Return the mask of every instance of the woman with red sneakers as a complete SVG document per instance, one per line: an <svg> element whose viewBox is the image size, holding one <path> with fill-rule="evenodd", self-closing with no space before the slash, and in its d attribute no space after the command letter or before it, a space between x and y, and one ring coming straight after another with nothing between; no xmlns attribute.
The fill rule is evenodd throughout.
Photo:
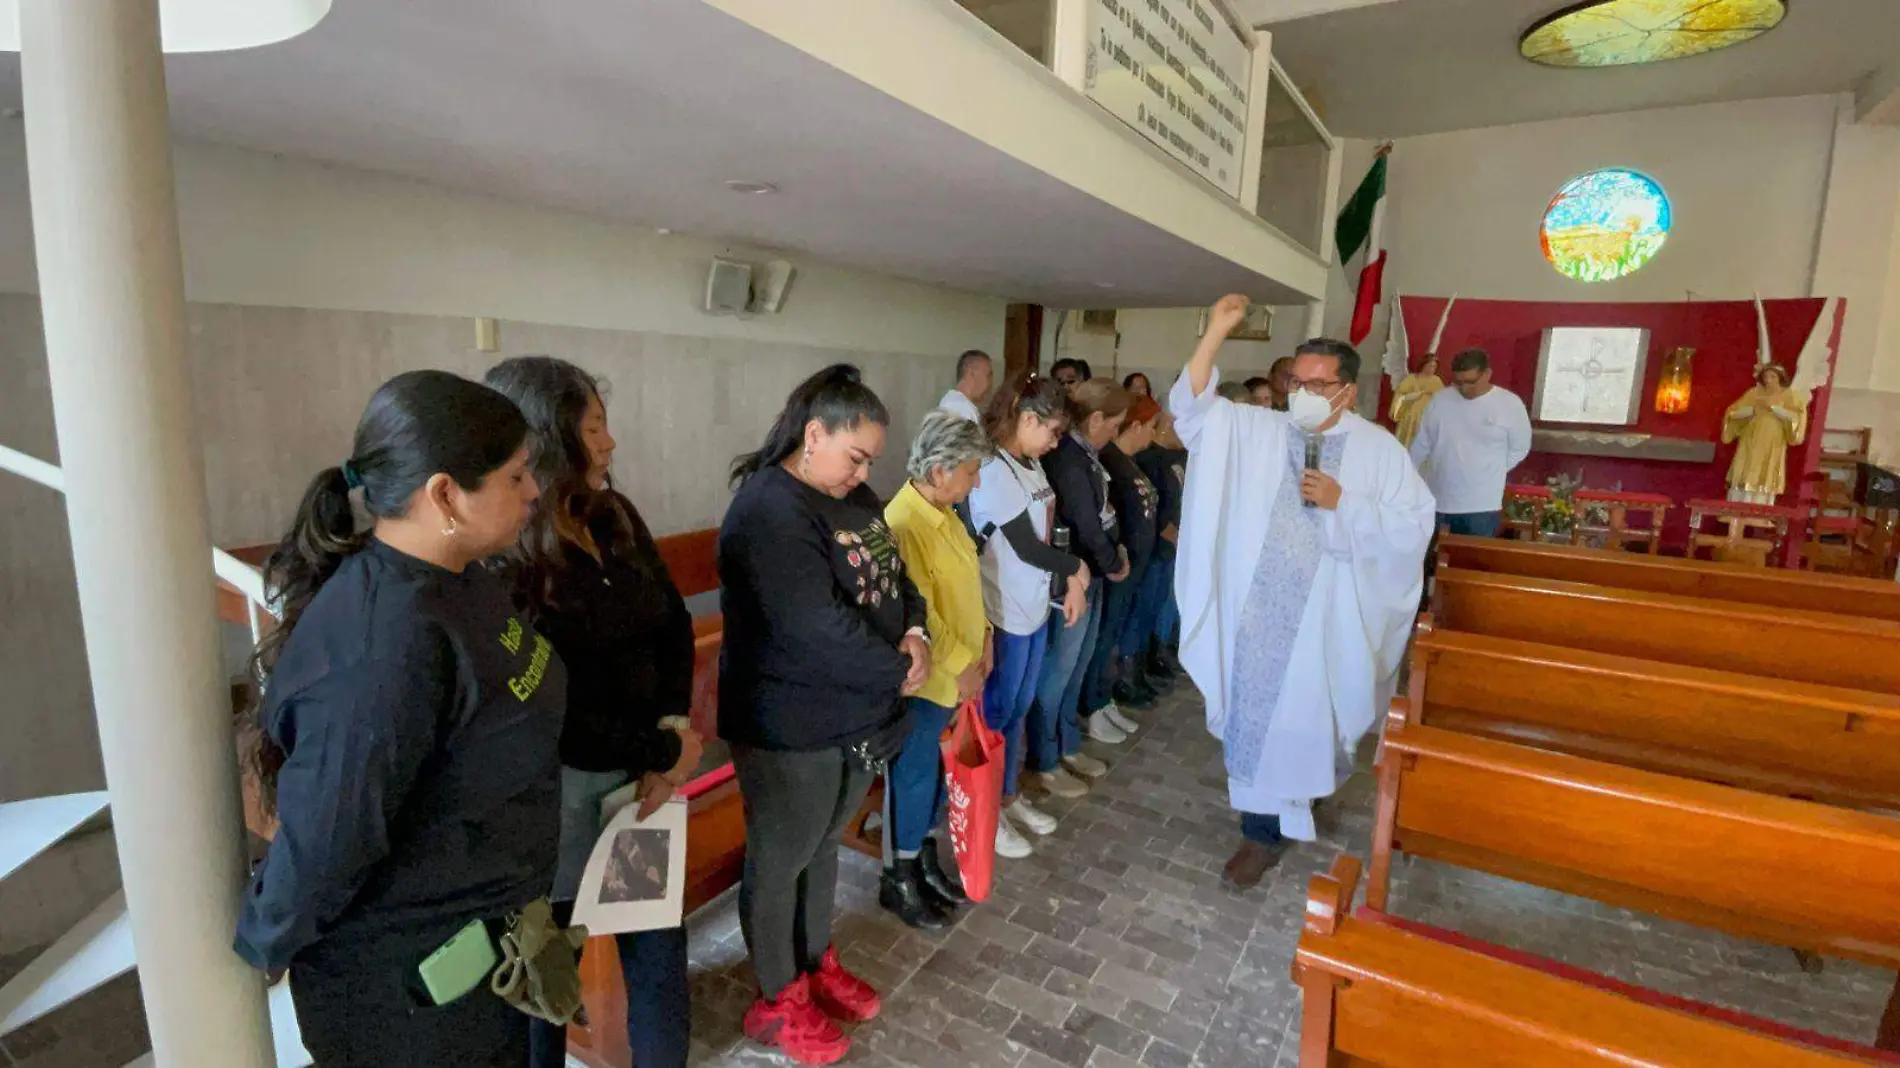
<svg viewBox="0 0 1900 1068"><path fill-rule="evenodd" d="M910 726L902 698L918 691L930 674L925 602L906 573L878 496L863 484L884 445L889 412L852 366L838 364L798 385L758 451L737 458L732 469L736 493L720 529L718 553L724 631L719 694L720 736L729 742L745 808L747 847L740 894L741 927L762 993L743 1020L746 1034L804 1064L833 1064L848 1054L851 1042L834 1021L869 1021L882 1007L877 991L842 966L830 941L841 831L858 810L874 778L902 748Z"/></svg>

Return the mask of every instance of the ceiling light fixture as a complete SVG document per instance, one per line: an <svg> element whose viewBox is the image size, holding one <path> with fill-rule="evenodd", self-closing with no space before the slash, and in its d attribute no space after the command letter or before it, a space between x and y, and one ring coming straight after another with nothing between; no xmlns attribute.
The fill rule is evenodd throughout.
<svg viewBox="0 0 1900 1068"><path fill-rule="evenodd" d="M738 180L729 180L724 183L726 189L733 192L750 195L759 195L775 193L779 191L779 187L775 184L770 182Z"/></svg>
<svg viewBox="0 0 1900 1068"><path fill-rule="evenodd" d="M1542 65L1577 68L1621 66L1661 62L1714 51L1746 42L1777 27L1787 14L1787 0L1585 0L1541 19L1520 37L1520 55Z"/></svg>
<svg viewBox="0 0 1900 1068"><path fill-rule="evenodd" d="M1111 282L1097 282L1093 284L1099 289L1110 290L1116 288L1116 284Z"/></svg>

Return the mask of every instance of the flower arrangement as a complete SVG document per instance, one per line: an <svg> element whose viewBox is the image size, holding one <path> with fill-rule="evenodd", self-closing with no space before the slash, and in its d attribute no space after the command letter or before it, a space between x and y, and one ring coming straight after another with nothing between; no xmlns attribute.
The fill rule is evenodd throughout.
<svg viewBox="0 0 1900 1068"><path fill-rule="evenodd" d="M1551 497L1544 507L1542 528L1540 533L1545 540L1569 541L1576 519L1575 493L1582 487L1581 479L1565 474L1558 474L1547 479L1546 485L1551 492Z"/></svg>

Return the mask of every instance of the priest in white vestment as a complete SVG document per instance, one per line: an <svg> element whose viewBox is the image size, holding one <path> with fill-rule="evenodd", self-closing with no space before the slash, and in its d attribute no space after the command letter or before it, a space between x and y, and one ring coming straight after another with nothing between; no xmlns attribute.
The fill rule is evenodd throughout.
<svg viewBox="0 0 1900 1068"><path fill-rule="evenodd" d="M1376 725L1395 692L1405 644L1420 603L1424 556L1433 532L1435 504L1404 449L1390 433L1354 413L1360 356L1345 342L1314 338L1296 350L1287 412L1233 403L1217 395L1216 351L1245 315L1247 298L1229 295L1213 307L1203 340L1171 392L1170 407L1189 454L1174 585L1181 614L1180 659L1205 698L1208 729L1223 742L1231 803L1242 815L1243 842L1224 872L1228 883L1249 888L1276 862L1287 838L1314 839L1313 800L1332 795L1351 773L1358 744ZM1308 470L1308 440L1316 442L1317 470Z"/></svg>

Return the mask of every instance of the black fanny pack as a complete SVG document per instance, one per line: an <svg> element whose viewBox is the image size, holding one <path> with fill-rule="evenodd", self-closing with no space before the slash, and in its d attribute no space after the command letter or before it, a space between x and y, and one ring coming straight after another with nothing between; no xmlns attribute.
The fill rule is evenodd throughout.
<svg viewBox="0 0 1900 1068"><path fill-rule="evenodd" d="M908 714L900 710L900 714L869 736L845 747L846 759L861 770L876 774L883 774L891 761L900 754L908 738L910 725Z"/></svg>

